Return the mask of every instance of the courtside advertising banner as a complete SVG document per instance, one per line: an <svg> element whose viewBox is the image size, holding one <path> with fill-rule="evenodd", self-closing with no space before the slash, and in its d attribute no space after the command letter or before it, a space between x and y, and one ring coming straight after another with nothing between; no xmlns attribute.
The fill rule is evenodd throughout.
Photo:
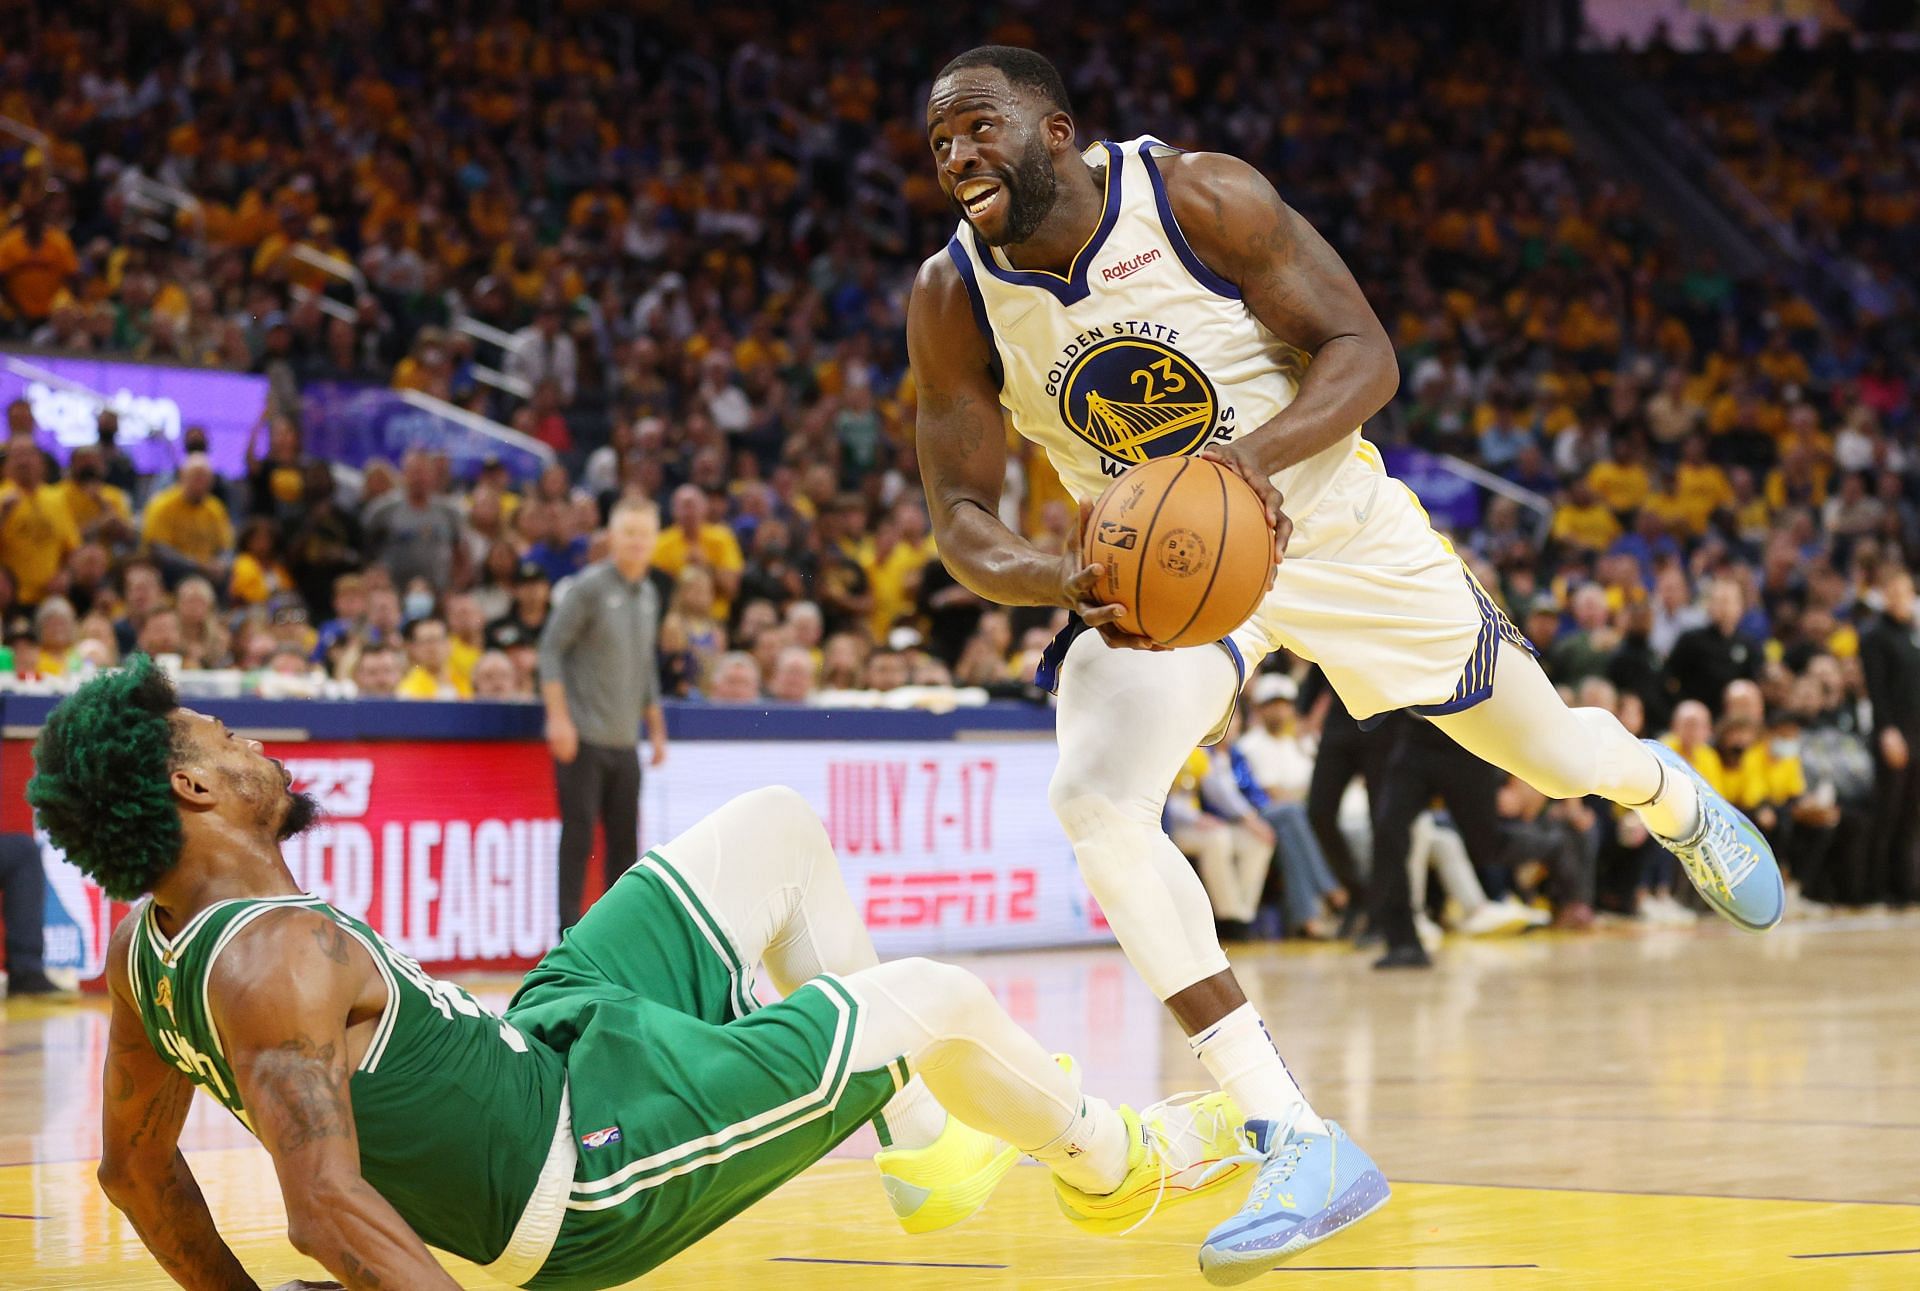
<svg viewBox="0 0 1920 1291"><path fill-rule="evenodd" d="M25 398L33 410L38 442L64 464L74 449L96 443L99 412L110 409L119 415L119 445L141 473L167 475L177 470L184 455L183 436L189 425L206 429L210 459L219 474L234 478L246 474L246 448L266 407L269 383L265 376L163 365L0 352L0 404Z"/></svg>
<svg viewBox="0 0 1920 1291"><path fill-rule="evenodd" d="M551 762L544 745L530 742L311 742L267 746L289 766L296 788L314 794L322 806L322 823L282 847L293 877L304 889L367 923L431 971L523 971L551 946L556 920L555 862L559 831ZM37 835L48 878L46 962L92 979L101 973L112 923L125 909L81 876L43 835ZM5 780L0 829L22 833L33 830L23 790L32 767L31 742L11 739L0 762Z"/></svg>
<svg viewBox="0 0 1920 1291"><path fill-rule="evenodd" d="M787 784L804 796L825 822L849 889L883 957L1111 941L1106 923L1081 881L1072 851L1045 798L1058 753L1051 740L986 742L675 742L664 767L646 772L642 797L643 834L649 841L671 838L744 789L767 784Z"/></svg>

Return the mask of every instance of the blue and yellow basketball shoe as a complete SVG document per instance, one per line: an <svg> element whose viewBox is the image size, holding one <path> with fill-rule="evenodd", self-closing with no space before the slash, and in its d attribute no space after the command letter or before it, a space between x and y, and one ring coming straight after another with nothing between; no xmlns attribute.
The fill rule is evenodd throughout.
<svg viewBox="0 0 1920 1291"><path fill-rule="evenodd" d="M1391 1191L1381 1171L1335 1122L1327 1122L1328 1134L1302 1132L1277 1121L1254 1119L1245 1123L1244 1136L1261 1163L1246 1205L1208 1234L1199 1251L1201 1273L1214 1285L1236 1285L1256 1277L1372 1213L1387 1202Z"/></svg>
<svg viewBox="0 0 1920 1291"><path fill-rule="evenodd" d="M950 1114L943 1132L935 1142L921 1149L883 1148L875 1157L888 1200L903 1228L910 1234L933 1232L956 1224L977 1213L1018 1158L1018 1151L1000 1139L968 1126Z"/></svg>
<svg viewBox="0 0 1920 1291"><path fill-rule="evenodd" d="M1778 924L1785 910L1784 882L1770 845L1749 819L1706 783L1679 752L1655 740L1643 740L1668 770L1690 777L1697 789L1700 819L1690 838L1672 839L1653 833L1653 837L1677 857L1700 895L1731 922L1748 931L1763 932Z"/></svg>

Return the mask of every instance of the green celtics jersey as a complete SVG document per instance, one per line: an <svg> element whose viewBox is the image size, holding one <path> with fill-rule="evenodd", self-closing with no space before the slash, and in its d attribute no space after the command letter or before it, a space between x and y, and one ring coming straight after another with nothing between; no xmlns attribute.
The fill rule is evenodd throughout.
<svg viewBox="0 0 1920 1291"><path fill-rule="evenodd" d="M526 1228L517 1229L554 1150L561 1128L565 1085L564 1064L552 1049L480 1007L465 991L427 976L416 962L388 945L372 928L313 897L286 897L219 901L192 918L171 940L161 934L150 902L137 910L128 966L134 999L154 1049L253 1129L208 1007L207 984L219 954L254 920L275 911L299 907L330 918L367 951L385 984L387 997L367 1051L349 1080L363 1176L427 1243L485 1265L525 1240ZM571 1150L557 1163L571 1175Z"/></svg>

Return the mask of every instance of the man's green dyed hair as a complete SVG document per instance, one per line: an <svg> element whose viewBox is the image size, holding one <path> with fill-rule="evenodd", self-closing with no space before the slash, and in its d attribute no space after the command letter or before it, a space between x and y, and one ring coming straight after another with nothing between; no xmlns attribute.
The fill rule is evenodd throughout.
<svg viewBox="0 0 1920 1291"><path fill-rule="evenodd" d="M41 825L70 862L117 900L132 900L146 893L177 862L182 846L182 821L169 782L179 751L176 728L169 717L179 705L173 685L147 655L132 656L124 667L89 680L53 710L35 744L36 771L26 790Z"/></svg>

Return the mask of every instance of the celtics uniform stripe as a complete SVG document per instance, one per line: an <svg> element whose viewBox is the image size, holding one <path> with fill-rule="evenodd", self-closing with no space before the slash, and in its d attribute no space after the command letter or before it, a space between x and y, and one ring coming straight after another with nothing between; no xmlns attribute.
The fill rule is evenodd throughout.
<svg viewBox="0 0 1920 1291"><path fill-rule="evenodd" d="M702 902L691 884L659 852L649 851L638 863L658 877L685 909L695 925L727 966L730 986L729 994L735 1014L742 1017L754 1011L756 1006L752 993L752 974L743 964L727 932Z"/></svg>
<svg viewBox="0 0 1920 1291"><path fill-rule="evenodd" d="M201 971L201 993L203 999L211 999L210 986L212 973L220 955L240 932L260 917L278 910L300 905L315 907L319 905L317 899L303 898L298 901L261 902L246 909L229 921L216 938L206 956ZM229 1061L217 1026L212 1024L209 1012L209 1028L214 1047L223 1062Z"/></svg>
<svg viewBox="0 0 1920 1291"><path fill-rule="evenodd" d="M858 1034L859 1012L855 998L837 978L824 974L805 983L801 989L818 989L830 1000L838 1015L823 1078L814 1091L732 1125L633 1162L604 1178L575 1183L568 1208L577 1211L596 1211L620 1206L638 1193L700 1169L717 1164L830 1114L841 1100L851 1076L851 1060Z"/></svg>
<svg viewBox="0 0 1920 1291"><path fill-rule="evenodd" d="M248 904L274 908L283 906L313 903L317 900L303 893L273 898L238 898L215 902L195 916L170 940L160 932L152 903L150 898L142 920L142 926L156 955L167 964L175 963L198 935L217 914L231 906Z"/></svg>

